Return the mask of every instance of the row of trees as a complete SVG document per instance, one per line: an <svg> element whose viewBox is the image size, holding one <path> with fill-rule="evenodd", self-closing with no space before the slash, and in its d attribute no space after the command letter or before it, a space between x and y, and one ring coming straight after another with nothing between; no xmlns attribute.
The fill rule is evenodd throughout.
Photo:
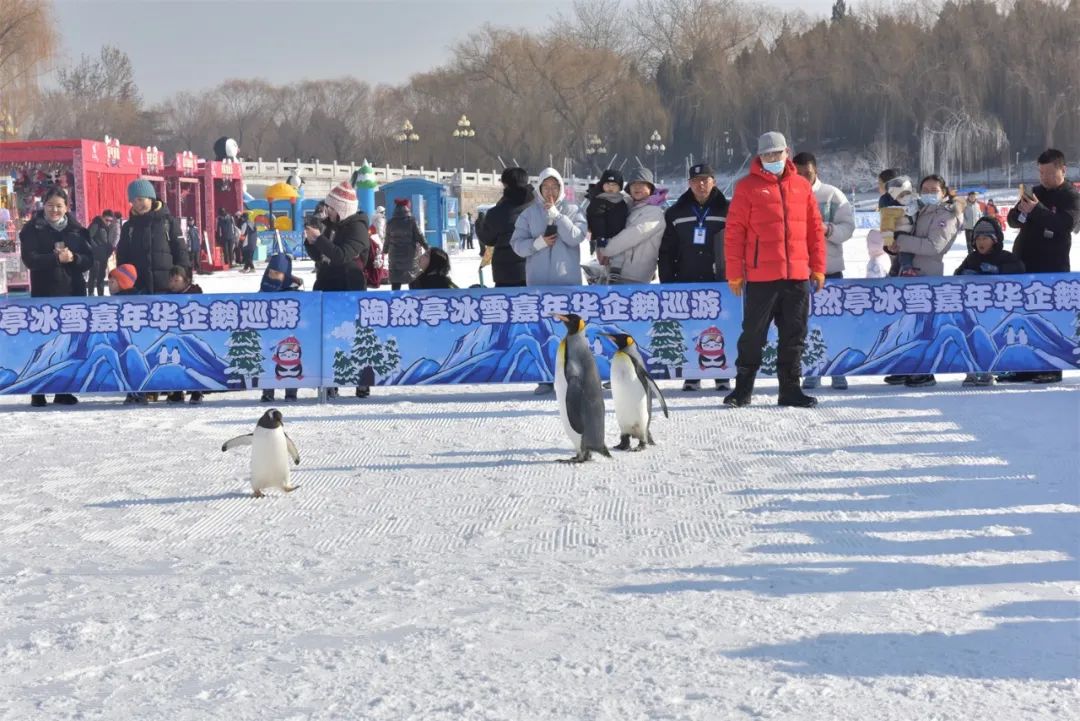
<svg viewBox="0 0 1080 721"><path fill-rule="evenodd" d="M828 21L756 6L742 0L578 0L571 13L554 17L548 30L531 32L485 27L454 47L450 61L397 87L373 86L350 77L277 87L261 80L234 79L206 91L181 93L151 108L141 100L126 55L111 47L58 73L59 87L45 94L26 132L38 136L112 134L127 142L208 153L214 139L227 133L238 140L244 157L401 161L405 154L395 135L408 119L419 137L409 151L414 165L459 167L463 148L451 135L462 112L469 115L477 134L467 141L469 167L499 167L499 160L535 168L555 162L581 173L598 171L614 155L645 160L644 144L655 129L667 148L658 165L676 172L693 156L735 171L752 152L757 134L770 128L783 131L797 148L844 159L845 166L870 169L894 165L951 173L1001 164L1018 151L1026 162L1048 144L1076 156L1080 146L1080 0L909 0L888 7L864 4L854 13L838 0ZM29 0L0 0L27 6Z"/></svg>

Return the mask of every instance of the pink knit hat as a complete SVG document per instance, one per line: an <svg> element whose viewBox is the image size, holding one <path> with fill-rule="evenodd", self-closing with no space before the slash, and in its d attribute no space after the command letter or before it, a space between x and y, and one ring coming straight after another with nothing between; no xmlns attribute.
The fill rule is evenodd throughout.
<svg viewBox="0 0 1080 721"><path fill-rule="evenodd" d="M332 188L324 201L326 205L338 213L339 218L346 218L356 213L358 209L358 200L354 188L347 182L342 182L341 184Z"/></svg>

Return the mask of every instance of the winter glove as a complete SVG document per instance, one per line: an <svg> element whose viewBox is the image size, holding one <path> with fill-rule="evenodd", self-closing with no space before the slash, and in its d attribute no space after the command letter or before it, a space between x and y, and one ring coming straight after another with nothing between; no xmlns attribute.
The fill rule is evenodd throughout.
<svg viewBox="0 0 1080 721"><path fill-rule="evenodd" d="M547 215L547 219L549 224L555 221L555 220L560 214L557 205L553 205L546 211Z"/></svg>
<svg viewBox="0 0 1080 721"><path fill-rule="evenodd" d="M729 290L737 297L742 295L745 282L744 278L732 278L728 280Z"/></svg>
<svg viewBox="0 0 1080 721"><path fill-rule="evenodd" d="M825 284L825 275L822 273L811 273L811 280L814 286L815 292L820 292L823 288Z"/></svg>
<svg viewBox="0 0 1080 721"><path fill-rule="evenodd" d="M984 274L999 274L999 270L998 266L992 264L987 262L982 262L979 267L981 272Z"/></svg>

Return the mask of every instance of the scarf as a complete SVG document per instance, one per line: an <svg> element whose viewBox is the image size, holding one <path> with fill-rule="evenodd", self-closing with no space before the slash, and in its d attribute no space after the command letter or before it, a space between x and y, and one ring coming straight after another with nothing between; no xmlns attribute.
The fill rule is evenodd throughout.
<svg viewBox="0 0 1080 721"><path fill-rule="evenodd" d="M67 227L68 223L68 217L65 213L65 215L55 222L47 219L47 215L45 218L50 227L57 231L63 231Z"/></svg>

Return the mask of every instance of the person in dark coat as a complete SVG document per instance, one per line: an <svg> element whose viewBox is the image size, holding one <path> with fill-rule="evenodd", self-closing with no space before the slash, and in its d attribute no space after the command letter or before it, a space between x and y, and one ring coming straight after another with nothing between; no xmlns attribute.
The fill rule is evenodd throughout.
<svg viewBox="0 0 1080 721"><path fill-rule="evenodd" d="M20 232L21 260L30 272L30 297L86 297L86 286L83 273L91 268L93 261L87 229L81 226L70 212L70 204L66 192L57 186L44 193L43 210L36 213ZM64 393L55 395L54 402L61 405L72 405L78 402L74 395ZM37 408L47 405L45 394L33 394L30 403Z"/></svg>
<svg viewBox="0 0 1080 721"><path fill-rule="evenodd" d="M1072 234L1080 231L1080 192L1066 180L1066 163L1064 154L1060 150L1048 149L1038 157L1040 182L1008 212L1008 225L1020 231L1014 243L1013 251L1024 263L1028 273L1067 273L1071 271L1070 260Z"/></svg>
<svg viewBox="0 0 1080 721"><path fill-rule="evenodd" d="M690 167L688 181L689 187L665 214L666 227L661 243L658 260L659 279L661 283L711 283L725 280L724 236L728 206L728 201L721 190L716 187L714 171L708 164L702 163ZM684 391L700 390L700 379L687 379L682 386ZM729 390L728 379L715 379L715 386L718 391Z"/></svg>
<svg viewBox="0 0 1080 721"><path fill-rule="evenodd" d="M346 181L331 189L324 202L324 210L312 216L312 223L304 226L305 247L309 256L316 264L316 280L312 288L317 291L359 291L366 290L365 270L371 250L368 220L365 213L358 210L358 200L354 189ZM356 386L356 397L370 396L370 383ZM335 387L328 387L327 398L337 398L339 390Z"/></svg>
<svg viewBox="0 0 1080 721"><path fill-rule="evenodd" d="M201 264L201 247L202 245L201 234L194 218L190 218L188 223L187 232L187 236L188 250L193 272L198 273L202 273Z"/></svg>
<svg viewBox="0 0 1080 721"><path fill-rule="evenodd" d="M108 261L114 249L109 238L109 225L113 222L112 211L106 209L101 215L94 218L88 227L91 252L93 260L90 272L88 288L88 295L105 296L106 277Z"/></svg>
<svg viewBox="0 0 1080 721"><path fill-rule="evenodd" d="M123 225L117 248L117 264L130 264L136 267L138 275L135 290L138 295L149 295L168 292L170 271L175 265L190 267L187 245L180 232L179 224L162 202L156 199L156 193L150 182L139 178L128 186L128 194L131 204L130 219Z"/></svg>
<svg viewBox="0 0 1080 721"><path fill-rule="evenodd" d="M366 290L366 280L363 270L367 263L370 251L370 238L366 214L358 210L358 203L355 192L346 181L331 190L325 200L325 216L320 226L309 225L304 227L306 251L316 264L316 280L312 289L319 291L345 291Z"/></svg>
<svg viewBox="0 0 1080 721"><path fill-rule="evenodd" d="M500 177L504 188L502 197L494 207L489 210L478 232L479 239L482 244L493 248L492 269L496 287L526 287L526 260L515 252L510 244L518 216L535 202L535 193L528 180L528 175L524 168L506 168Z"/></svg>
<svg viewBox="0 0 1080 721"><path fill-rule="evenodd" d="M598 249L603 250L607 245L607 241L620 233L626 226L631 204L628 198L623 192L624 180L622 174L617 169L606 169L596 184L589 185L586 196L589 201L586 211L587 226L590 234L590 252L595 253Z"/></svg>
<svg viewBox="0 0 1080 721"><path fill-rule="evenodd" d="M431 248L420 260L421 273L410 282L410 290L418 290L453 289L457 288L450 278L451 267L449 258L446 252L440 248Z"/></svg>
<svg viewBox="0 0 1080 721"><path fill-rule="evenodd" d="M216 231L217 245L222 248L222 263L228 269L235 263L235 248L238 237L238 230L236 224L223 207L219 207L217 212Z"/></svg>
<svg viewBox="0 0 1080 721"><path fill-rule="evenodd" d="M242 212L237 213L236 218L241 245L243 267L241 272L248 273L255 273L254 259L258 243L258 237L257 230L254 224L246 213Z"/></svg>
<svg viewBox="0 0 1080 721"><path fill-rule="evenodd" d="M409 284L420 271L418 264L418 253L428 250L428 244L419 229L411 213L410 201L406 198L399 198L394 201L392 217L386 222L386 235L384 245L389 267L389 279L392 290L398 290L405 284Z"/></svg>
<svg viewBox="0 0 1080 721"><path fill-rule="evenodd" d="M1066 158L1060 150L1048 149L1037 157L1040 182L1009 211L1007 221L1010 227L1020 229L1013 246L1013 252L1023 262L1027 273L1067 273L1071 271L1070 258L1072 234L1080 231L1080 193L1066 178ZM1061 371L1005 373L997 377L1000 382L1021 382L1052 383L1062 381Z"/></svg>

